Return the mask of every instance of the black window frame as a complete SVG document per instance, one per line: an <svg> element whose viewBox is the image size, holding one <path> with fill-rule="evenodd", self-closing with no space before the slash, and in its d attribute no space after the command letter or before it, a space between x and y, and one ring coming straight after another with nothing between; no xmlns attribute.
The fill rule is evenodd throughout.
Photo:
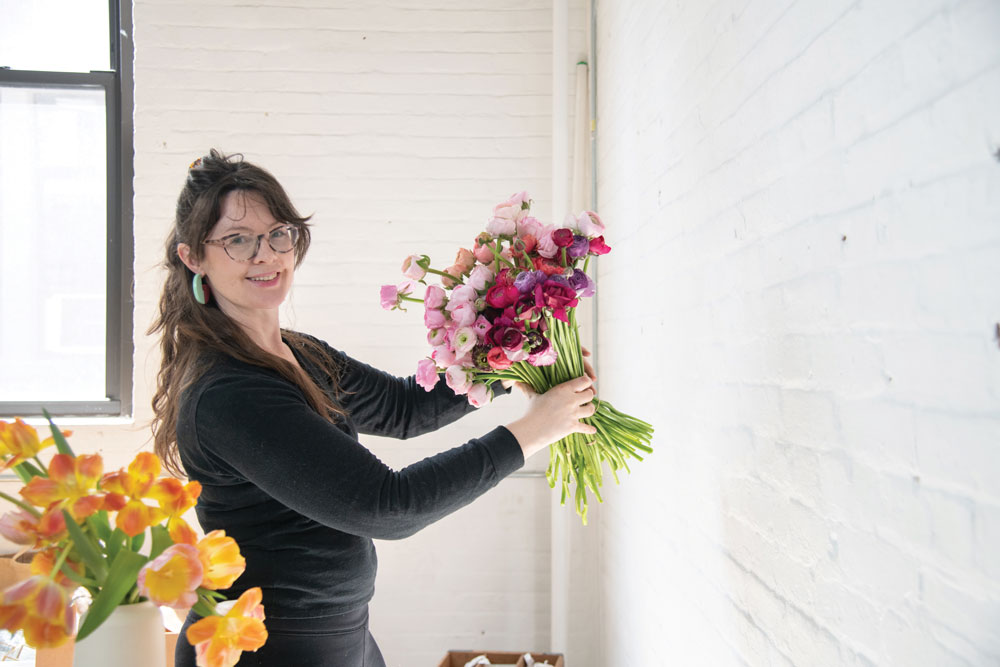
<svg viewBox="0 0 1000 667"><path fill-rule="evenodd" d="M134 256L133 241L133 55L131 3L127 1L109 0L109 42L111 70L72 72L17 70L0 65L0 87L59 87L83 89L101 88L105 92L107 185L106 266L106 303L105 378L106 400L84 401L0 401L0 417L41 417L43 408L53 416L131 416L133 408L133 260Z"/></svg>

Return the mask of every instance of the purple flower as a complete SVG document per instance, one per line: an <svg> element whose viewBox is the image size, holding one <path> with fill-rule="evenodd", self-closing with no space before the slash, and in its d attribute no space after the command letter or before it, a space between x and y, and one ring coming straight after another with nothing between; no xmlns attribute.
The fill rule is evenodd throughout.
<svg viewBox="0 0 1000 667"><path fill-rule="evenodd" d="M576 290L579 296L584 297L592 297L595 293L595 285L592 279L586 273L579 269L575 269L573 274L569 279L569 285Z"/></svg>
<svg viewBox="0 0 1000 667"><path fill-rule="evenodd" d="M578 258L589 254L590 246L589 238L578 235L574 235L572 244L567 249L567 253L570 258Z"/></svg>
<svg viewBox="0 0 1000 667"><path fill-rule="evenodd" d="M533 271L525 271L518 274L514 281L514 285L522 295L533 291L535 286L546 279L546 274L542 271L537 270Z"/></svg>

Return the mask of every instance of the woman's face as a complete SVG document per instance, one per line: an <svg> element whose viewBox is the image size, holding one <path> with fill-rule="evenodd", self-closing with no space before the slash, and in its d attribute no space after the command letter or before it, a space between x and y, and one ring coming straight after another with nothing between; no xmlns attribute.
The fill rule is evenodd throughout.
<svg viewBox="0 0 1000 667"><path fill-rule="evenodd" d="M191 261L189 249L181 243L178 248L181 258L193 270L206 276L211 293L222 311L237 320L260 317L262 311L276 311L291 290L295 260L295 251L280 253L274 251L268 243L267 234L286 223L275 219L261 196L253 191L234 190L223 198L220 219L209 234L208 240L221 239L233 234L263 235L256 256L249 261L239 262L232 259L221 245L204 245L204 257L197 265Z"/></svg>

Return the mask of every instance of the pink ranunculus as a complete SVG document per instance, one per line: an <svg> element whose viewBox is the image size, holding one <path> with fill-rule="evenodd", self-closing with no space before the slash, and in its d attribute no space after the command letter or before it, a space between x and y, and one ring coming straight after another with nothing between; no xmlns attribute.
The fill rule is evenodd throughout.
<svg viewBox="0 0 1000 667"><path fill-rule="evenodd" d="M429 331L427 337L428 342L432 347L436 347L445 343L447 336L447 329L443 328L436 328Z"/></svg>
<svg viewBox="0 0 1000 667"><path fill-rule="evenodd" d="M484 264L491 264L494 260L493 249L493 242L480 243L480 239L477 238L473 251L475 258L480 262Z"/></svg>
<svg viewBox="0 0 1000 667"><path fill-rule="evenodd" d="M476 259L471 250L460 248L457 254L454 266L461 268L463 274L467 275L476 263Z"/></svg>
<svg viewBox="0 0 1000 667"><path fill-rule="evenodd" d="M453 265L444 269L443 272L452 277L441 276L442 285L447 288L451 288L457 284L461 284L461 277L463 274L463 268L458 266Z"/></svg>
<svg viewBox="0 0 1000 667"><path fill-rule="evenodd" d="M440 309L427 309L424 314L424 320L425 326L429 329L436 329L445 326L447 320L445 315Z"/></svg>
<svg viewBox="0 0 1000 667"><path fill-rule="evenodd" d="M526 210L524 204L530 204L530 197L526 191L523 191L513 194L506 200L496 205L494 209L494 215L498 215L503 211L510 209L517 211Z"/></svg>
<svg viewBox="0 0 1000 667"><path fill-rule="evenodd" d="M432 357L439 367L448 367L454 365L456 361L456 356L453 350L446 345L435 347L432 353Z"/></svg>
<svg viewBox="0 0 1000 667"><path fill-rule="evenodd" d="M447 302L445 290L436 285L429 285L425 291L424 302L425 309L433 309L442 307Z"/></svg>
<svg viewBox="0 0 1000 667"><path fill-rule="evenodd" d="M380 290L380 298L382 309L391 310L397 307L399 302L398 295L398 291L395 285L383 285Z"/></svg>
<svg viewBox="0 0 1000 667"><path fill-rule="evenodd" d="M539 236L543 229L542 223L532 216L527 216L517 224L517 235L523 238L526 234L536 238Z"/></svg>
<svg viewBox="0 0 1000 667"><path fill-rule="evenodd" d="M472 304L467 303L463 303L454 308L451 312L451 319L456 327L463 327L472 325L475 321L478 315Z"/></svg>
<svg viewBox="0 0 1000 667"><path fill-rule="evenodd" d="M445 375L446 382L456 395L466 394L471 386L471 382L468 371L464 368L458 365L452 365L447 368Z"/></svg>
<svg viewBox="0 0 1000 667"><path fill-rule="evenodd" d="M605 231L605 226L598 215L591 211L587 211L578 215L577 222L577 228L583 236L594 237L603 235Z"/></svg>
<svg viewBox="0 0 1000 667"><path fill-rule="evenodd" d="M494 217L486 224L486 230L492 237L509 236L514 236L516 233L516 222L514 218L502 217Z"/></svg>
<svg viewBox="0 0 1000 667"><path fill-rule="evenodd" d="M437 371L437 367L435 361L428 359L422 359L418 364L416 375L416 383L427 391L431 391L440 379Z"/></svg>
<svg viewBox="0 0 1000 667"><path fill-rule="evenodd" d="M414 280L420 280L426 275L426 271L417 263L421 260L421 256L417 255L411 255L404 260L402 267L403 274L408 278Z"/></svg>
<svg viewBox="0 0 1000 667"><path fill-rule="evenodd" d="M483 315L479 315L472 326L480 338L483 338L491 327L490 323Z"/></svg>
<svg viewBox="0 0 1000 667"><path fill-rule="evenodd" d="M560 249L553 240L552 235L557 229L550 225L544 227L537 239L537 250L538 254L545 258L554 258Z"/></svg>
<svg viewBox="0 0 1000 667"><path fill-rule="evenodd" d="M477 291L484 291L489 283L494 277L494 273L489 267L484 264L479 264L474 266L470 274L467 284Z"/></svg>
<svg viewBox="0 0 1000 667"><path fill-rule="evenodd" d="M510 349L506 348L502 348L504 353L508 360L514 363L526 360L529 355L523 348L516 348Z"/></svg>
<svg viewBox="0 0 1000 667"><path fill-rule="evenodd" d="M489 402L490 396L490 392L488 386L484 383L475 383L468 389L468 399L471 405L478 408Z"/></svg>
<svg viewBox="0 0 1000 667"><path fill-rule="evenodd" d="M458 306L462 304L468 304L475 300L478 296L475 288L470 285L459 285L452 290L450 298L446 310L452 311Z"/></svg>
<svg viewBox="0 0 1000 667"><path fill-rule="evenodd" d="M476 331L470 326L465 326L456 330L452 339L452 344L457 356L464 356L473 349L478 342L478 337Z"/></svg>
<svg viewBox="0 0 1000 667"><path fill-rule="evenodd" d="M605 242L603 236L599 236L590 240L589 248L589 252L594 255L603 255L609 253L611 249Z"/></svg>

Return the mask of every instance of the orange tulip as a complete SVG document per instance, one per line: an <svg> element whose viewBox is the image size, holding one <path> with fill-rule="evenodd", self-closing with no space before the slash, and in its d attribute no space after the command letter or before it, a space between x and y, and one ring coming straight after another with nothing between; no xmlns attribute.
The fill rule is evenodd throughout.
<svg viewBox="0 0 1000 667"><path fill-rule="evenodd" d="M197 667L233 667L238 661L243 651L255 651L266 643L267 633L264 624L264 609L261 605L262 593L258 586L244 592L225 616L210 616L203 618L190 626L185 634L189 643L195 647Z"/></svg>
<svg viewBox="0 0 1000 667"><path fill-rule="evenodd" d="M146 597L158 605L182 609L189 608L197 602L198 597L196 591L203 578L203 569L198 550L193 546L186 544L176 544L169 547L159 556L142 567L138 574L137 585L140 594Z"/></svg>
<svg viewBox="0 0 1000 667"><path fill-rule="evenodd" d="M49 478L33 477L20 492L23 497L34 505L47 508L39 522L42 532L48 535L55 535L65 528L60 511L65 509L78 521L83 519L101 509L104 503L102 496L96 493L96 486L103 470L103 461L99 455L89 455L73 456L62 454L55 454L50 462L48 470Z"/></svg>
<svg viewBox="0 0 1000 667"><path fill-rule="evenodd" d="M159 503L160 507L168 516L168 529L171 539L176 543L196 544L197 534L181 516L194 506L201 491L201 486L199 482L193 481L186 484L175 478L163 478L158 480L151 486L148 496Z"/></svg>
<svg viewBox="0 0 1000 667"><path fill-rule="evenodd" d="M75 616L70 606L70 593L68 589L51 580L46 575L35 575L10 587L3 592L0 602L0 627L12 632L23 630L26 642L33 647L42 648L54 647L62 643L74 632Z"/></svg>
<svg viewBox="0 0 1000 667"><path fill-rule="evenodd" d="M214 530L197 543L197 548L204 570L204 576L201 587L211 590L228 589L245 570L245 562L234 539L226 536L224 530Z"/></svg>
<svg viewBox="0 0 1000 667"><path fill-rule="evenodd" d="M143 532L147 527L157 524L169 515L159 507L154 507L141 502L145 498L152 497L153 488L161 469L160 459L154 454L149 452L140 452L128 467L128 471L121 470L105 475L101 482L101 488L109 494L104 503L106 507L119 509L116 518L116 526L131 537Z"/></svg>
<svg viewBox="0 0 1000 667"><path fill-rule="evenodd" d="M58 557L59 548L50 548L36 553L30 565L30 570L33 575L43 575L47 577L51 574ZM61 570L52 577L58 584L68 589L70 593L76 590L79 585L67 576ZM63 565L84 576L85 570L82 564L68 560L66 560Z"/></svg>
<svg viewBox="0 0 1000 667"><path fill-rule="evenodd" d="M36 430L18 417L14 423L0 421L0 454L4 459L3 468L11 467L37 455L41 449L54 445L54 439L50 437L41 441ZM71 433L66 431L62 433L67 436Z"/></svg>

